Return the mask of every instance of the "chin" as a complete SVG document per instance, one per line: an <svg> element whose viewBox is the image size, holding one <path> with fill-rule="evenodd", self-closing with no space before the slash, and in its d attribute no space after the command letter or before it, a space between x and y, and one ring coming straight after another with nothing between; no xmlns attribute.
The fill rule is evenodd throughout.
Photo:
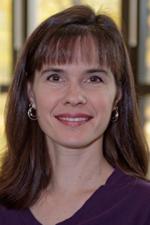
<svg viewBox="0 0 150 225"><path fill-rule="evenodd" d="M79 137L77 141L77 138L76 140L72 140L68 139L70 140L66 142L62 141L61 143L61 141L57 142L60 146L67 148L74 149L81 149L89 147L92 143L93 143L95 142L91 140L90 142L88 138L88 141L86 140L81 139L83 140L79 140Z"/></svg>

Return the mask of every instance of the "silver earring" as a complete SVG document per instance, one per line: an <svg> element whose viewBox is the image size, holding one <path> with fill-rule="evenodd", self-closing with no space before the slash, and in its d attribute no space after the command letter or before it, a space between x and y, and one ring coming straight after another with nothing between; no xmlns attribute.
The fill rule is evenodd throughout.
<svg viewBox="0 0 150 225"><path fill-rule="evenodd" d="M113 122L117 122L119 117L118 107L116 107L114 111L112 113L111 121Z"/></svg>
<svg viewBox="0 0 150 225"><path fill-rule="evenodd" d="M29 104L29 108L27 113L29 118L32 120L37 120L36 110L33 108L32 104Z"/></svg>

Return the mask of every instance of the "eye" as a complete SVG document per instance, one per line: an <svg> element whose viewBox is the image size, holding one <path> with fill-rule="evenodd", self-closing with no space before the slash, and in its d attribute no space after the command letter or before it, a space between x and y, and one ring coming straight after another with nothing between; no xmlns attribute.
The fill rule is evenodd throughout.
<svg viewBox="0 0 150 225"><path fill-rule="evenodd" d="M93 75L89 77L88 82L95 83L99 83L103 82L103 79L101 77L96 75Z"/></svg>
<svg viewBox="0 0 150 225"><path fill-rule="evenodd" d="M55 73L56 74L52 74L47 76L47 80L53 82L61 82L62 80L61 76L59 74Z"/></svg>

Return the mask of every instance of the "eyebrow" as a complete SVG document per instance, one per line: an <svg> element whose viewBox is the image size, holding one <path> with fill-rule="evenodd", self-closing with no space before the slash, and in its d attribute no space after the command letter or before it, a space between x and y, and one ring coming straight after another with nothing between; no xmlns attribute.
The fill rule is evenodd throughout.
<svg viewBox="0 0 150 225"><path fill-rule="evenodd" d="M43 74L49 72L63 72L63 70L62 69L52 68L48 68L43 70L42 69L41 74Z"/></svg>
<svg viewBox="0 0 150 225"><path fill-rule="evenodd" d="M107 75L109 75L109 71L106 69L99 69L95 68L97 69L93 68L92 69L88 69L87 68L86 73L90 74L95 73L103 73ZM61 69L50 67L52 68L47 68L42 71L41 74L41 75L48 72L59 72L63 73L64 71L65 70Z"/></svg>
<svg viewBox="0 0 150 225"><path fill-rule="evenodd" d="M90 69L86 71L88 72L86 73L103 73L107 75L109 74L109 71L104 69Z"/></svg>

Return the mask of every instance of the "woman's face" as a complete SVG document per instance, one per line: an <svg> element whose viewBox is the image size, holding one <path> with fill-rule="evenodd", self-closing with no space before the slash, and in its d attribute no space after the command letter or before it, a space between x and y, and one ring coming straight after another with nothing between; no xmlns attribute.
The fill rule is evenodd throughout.
<svg viewBox="0 0 150 225"><path fill-rule="evenodd" d="M95 56L90 63L85 62L80 56L79 60L70 64L58 65L56 64L43 66L43 68L35 73L35 78L33 84L28 83L28 93L30 101L36 109L39 124L46 137L49 144L53 143L60 146L71 148L81 148L99 142L102 144L103 136L111 118L112 111L113 111L119 98L117 95L117 89L114 77L111 71L107 68L99 66L99 65Z"/></svg>

